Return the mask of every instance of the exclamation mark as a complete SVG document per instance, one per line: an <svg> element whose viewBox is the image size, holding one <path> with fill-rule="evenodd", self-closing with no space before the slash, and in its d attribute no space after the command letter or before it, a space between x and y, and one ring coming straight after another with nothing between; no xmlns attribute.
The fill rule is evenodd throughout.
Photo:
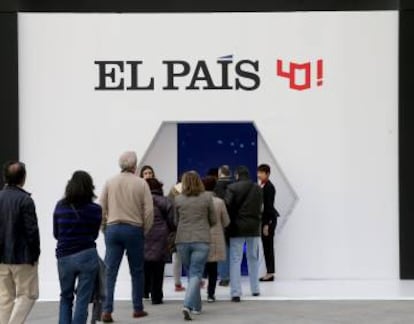
<svg viewBox="0 0 414 324"><path fill-rule="evenodd" d="M320 59L318 60L317 61L317 86L322 86L323 84L323 61L324 60Z"/></svg>

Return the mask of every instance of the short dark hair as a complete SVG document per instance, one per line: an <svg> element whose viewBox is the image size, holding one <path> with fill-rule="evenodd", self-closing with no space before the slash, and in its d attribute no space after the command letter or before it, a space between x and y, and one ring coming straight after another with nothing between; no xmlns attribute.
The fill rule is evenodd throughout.
<svg viewBox="0 0 414 324"><path fill-rule="evenodd" d="M203 183L206 191L214 191L215 187L216 187L217 179L213 176L206 176L208 177L204 177L202 180Z"/></svg>
<svg viewBox="0 0 414 324"><path fill-rule="evenodd" d="M215 167L211 168L210 168L207 173L206 176L212 176L216 178L218 177L218 171L219 169Z"/></svg>
<svg viewBox="0 0 414 324"><path fill-rule="evenodd" d="M269 174L271 173L271 169L269 165L267 164L260 164L257 169L257 171L262 172L266 172L264 173Z"/></svg>
<svg viewBox="0 0 414 324"><path fill-rule="evenodd" d="M141 168L140 173L140 177L143 178L144 172L144 171L148 170L152 170L150 171L152 172L154 177L155 177L155 173L153 167L149 165L145 165Z"/></svg>
<svg viewBox="0 0 414 324"><path fill-rule="evenodd" d="M14 186L21 185L23 184L26 178L26 168L24 163L19 161L9 161L4 164L3 169L3 179L6 184L10 186Z"/></svg>
<svg viewBox="0 0 414 324"><path fill-rule="evenodd" d="M147 181L147 182L151 191L153 190L157 190L162 191L163 189L163 183L158 180L155 178L150 178L145 180Z"/></svg>
<svg viewBox="0 0 414 324"><path fill-rule="evenodd" d="M241 165L243 166L238 166L235 171L235 174L238 175L239 179L240 177L243 178L249 178L249 169L245 166Z"/></svg>
<svg viewBox="0 0 414 324"><path fill-rule="evenodd" d="M95 197L94 191L95 187L94 186L92 177L87 172L80 170L74 172L66 187L65 192L64 201L69 204L78 204L91 203Z"/></svg>

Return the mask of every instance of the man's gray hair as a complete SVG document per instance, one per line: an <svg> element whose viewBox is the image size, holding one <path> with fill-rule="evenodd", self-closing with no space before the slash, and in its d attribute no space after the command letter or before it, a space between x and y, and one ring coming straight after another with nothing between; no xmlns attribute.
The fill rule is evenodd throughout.
<svg viewBox="0 0 414 324"><path fill-rule="evenodd" d="M220 166L218 171L219 177L230 177L231 175L231 171L229 166L227 165L223 165L221 166Z"/></svg>
<svg viewBox="0 0 414 324"><path fill-rule="evenodd" d="M135 152L133 151L127 151L122 154L119 159L119 165L122 171L133 171L136 169L137 165L137 156Z"/></svg>

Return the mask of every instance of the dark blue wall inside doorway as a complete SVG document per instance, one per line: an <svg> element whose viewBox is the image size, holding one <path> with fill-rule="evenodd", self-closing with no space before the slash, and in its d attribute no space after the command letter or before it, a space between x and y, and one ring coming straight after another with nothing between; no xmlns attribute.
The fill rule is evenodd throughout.
<svg viewBox="0 0 414 324"><path fill-rule="evenodd" d="M257 159L257 131L252 123L178 123L178 134L177 139L178 149L178 176L184 172L190 170L196 170L204 177L210 168L216 168L223 164L227 164L234 170L237 165L246 165L249 169L252 176L255 180L256 175Z"/></svg>
<svg viewBox="0 0 414 324"><path fill-rule="evenodd" d="M190 170L196 170L203 178L211 168L217 168L221 165L226 164L233 170L239 165L244 165L248 167L253 181L256 181L256 171L258 159L257 138L257 131L255 127L252 123L177 123L178 130L177 139L178 150L177 173L178 178L184 172ZM244 254L241 271L244 276L248 273L246 258Z"/></svg>

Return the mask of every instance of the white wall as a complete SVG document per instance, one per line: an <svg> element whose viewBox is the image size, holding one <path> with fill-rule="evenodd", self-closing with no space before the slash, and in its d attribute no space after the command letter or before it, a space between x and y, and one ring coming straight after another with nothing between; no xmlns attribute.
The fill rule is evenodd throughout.
<svg viewBox="0 0 414 324"><path fill-rule="evenodd" d="M42 298L57 298L57 280L52 233L52 215L54 204L62 195L66 182L74 170L82 168L90 171L96 182L98 194L105 180L117 172L117 156L126 149L135 149L140 157L145 153L162 121L254 121L257 127L300 200L277 239L278 276L283 279L321 278L326 279L398 279L398 244L397 89L398 12L310 12L303 13L175 14L19 14L20 152L21 158L27 163L29 175L27 186L36 201L42 238L41 279ZM161 84L166 74L160 62L164 59L207 60L212 67L213 75L218 74L214 65L217 57L233 53L235 60L247 58L260 60L261 88L255 91L162 91L159 84L154 92L95 91L97 72L94 60L114 60L143 59L146 64L141 76L146 77L153 75ZM325 71L323 86L300 92L288 89L287 80L275 77L275 62L277 58L301 62L323 58ZM128 273L124 266L120 275L121 286L128 288ZM118 297L129 297L128 289L118 289Z"/></svg>
<svg viewBox="0 0 414 324"><path fill-rule="evenodd" d="M154 138L140 162L140 167L144 165L150 165L155 169L156 177L162 181L164 185L164 193L167 195L172 187L177 183L177 159L178 155L177 148L177 124L173 122L169 122L167 123L163 123L158 130Z"/></svg>

